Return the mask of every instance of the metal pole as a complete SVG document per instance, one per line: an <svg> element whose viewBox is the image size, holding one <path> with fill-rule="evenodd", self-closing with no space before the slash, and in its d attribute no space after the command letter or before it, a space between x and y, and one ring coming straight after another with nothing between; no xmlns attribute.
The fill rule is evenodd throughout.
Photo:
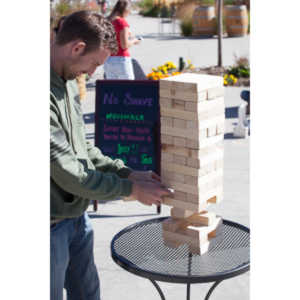
<svg viewBox="0 0 300 300"><path fill-rule="evenodd" d="M223 0L215 0L218 1L218 66L221 67L222 67L222 43L223 25L223 13L222 15Z"/></svg>

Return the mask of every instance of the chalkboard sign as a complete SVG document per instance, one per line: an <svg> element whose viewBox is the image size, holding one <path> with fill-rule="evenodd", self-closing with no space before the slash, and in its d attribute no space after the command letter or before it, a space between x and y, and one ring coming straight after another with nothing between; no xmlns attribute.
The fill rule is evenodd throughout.
<svg viewBox="0 0 300 300"><path fill-rule="evenodd" d="M96 83L96 98L95 121L95 145L100 148L104 155L106 155L114 159L118 158L123 160L125 164L135 170L152 170L160 175L160 128L159 105L159 87L157 81L121 80L98 80Z"/></svg>

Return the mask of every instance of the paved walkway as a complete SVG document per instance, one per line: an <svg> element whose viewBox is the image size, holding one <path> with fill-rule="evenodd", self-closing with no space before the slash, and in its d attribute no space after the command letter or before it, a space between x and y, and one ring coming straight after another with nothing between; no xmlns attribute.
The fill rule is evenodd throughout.
<svg viewBox="0 0 300 300"><path fill-rule="evenodd" d="M156 300L161 299L150 281L131 274L122 269L113 262L110 256L110 242L114 235L126 226L142 220L158 217L154 207L147 207L137 202L126 203L122 201L113 201L99 204L99 212L93 213L91 205L88 210L95 230L95 259L100 276L102 288L102 300L114 300L118 299L127 300ZM237 121L237 107L241 102L239 95L242 88L225 88L226 120L224 178L224 201L212 209L223 217L240 223L249 226L249 139L232 139L233 126ZM179 56L190 58L196 66L215 65L217 57L216 52L216 40L203 40L175 38L162 38L155 36L158 26L156 19L143 19L138 16L131 16L129 22L137 34L142 34L145 38L142 45L138 46L131 52L140 62L145 70L168 60L176 61ZM249 300L249 273L230 279L220 284L213 294L211 300L217 299L228 300ZM249 37L228 39L224 39L224 64L231 64L233 60L232 55L235 50L241 53L248 51L249 43ZM166 299L177 300L186 299L186 289L185 285L162 283L160 285L165 293ZM191 286L191 299L203 299L211 284L199 284ZM88 99L82 103L84 113L94 112L95 93L92 87L88 94ZM162 205L162 216L170 215L170 207ZM92 133L94 129L92 124L86 127L88 133ZM101 78L101 67L94 78Z"/></svg>

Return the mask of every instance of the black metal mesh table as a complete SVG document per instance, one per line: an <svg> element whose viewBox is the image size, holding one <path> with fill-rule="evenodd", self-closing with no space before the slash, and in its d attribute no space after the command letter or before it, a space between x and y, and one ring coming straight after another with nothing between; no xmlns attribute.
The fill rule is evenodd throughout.
<svg viewBox="0 0 300 300"><path fill-rule="evenodd" d="M137 223L125 228L114 237L111 243L111 254L114 261L123 268L128 271L137 275L147 278L152 282L159 293L162 300L166 299L156 281L160 281L187 284L187 299L190 300L190 284L195 283L200 283L215 282L207 293L205 300L209 299L212 292L219 283L224 280L241 274L248 271L250 267L250 236L249 229L242 225L224 219L222 229L223 239L206 253L201 255L189 253L188 245L184 244L176 248L170 248L164 244L162 233L162 222L168 218L166 217L149 220Z"/></svg>

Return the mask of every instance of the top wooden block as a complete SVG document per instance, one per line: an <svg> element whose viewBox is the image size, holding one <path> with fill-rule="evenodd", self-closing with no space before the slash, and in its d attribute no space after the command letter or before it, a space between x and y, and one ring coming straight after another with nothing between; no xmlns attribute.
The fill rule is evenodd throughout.
<svg viewBox="0 0 300 300"><path fill-rule="evenodd" d="M224 94L223 78L220 76L215 76L202 74L188 73L183 74L170 77L160 80L160 97L165 97L175 99L180 99L188 101L200 101L212 99L216 97L223 96Z"/></svg>
<svg viewBox="0 0 300 300"><path fill-rule="evenodd" d="M223 78L220 76L216 76L203 74L189 73L184 73L179 75L173 76L166 78L160 80L160 87L163 88L177 88L190 89L196 92L198 91L198 92L209 89L209 88L218 87L223 87Z"/></svg>

